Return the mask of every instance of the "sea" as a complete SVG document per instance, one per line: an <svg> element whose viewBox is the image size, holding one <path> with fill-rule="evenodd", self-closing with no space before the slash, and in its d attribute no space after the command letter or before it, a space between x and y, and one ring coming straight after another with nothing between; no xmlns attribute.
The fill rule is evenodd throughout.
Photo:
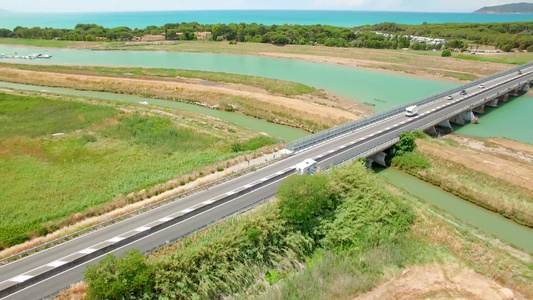
<svg viewBox="0 0 533 300"><path fill-rule="evenodd" d="M387 22L393 22L401 24L444 23L478 23L501 22L533 21L533 14L496 14L448 13L402 12L355 11L324 11L310 10L306 11L296 10L233 10L211 11L203 10L199 11L161 11L139 12L113 12L61 13L28 13L0 11L0 28L13 29L17 26L34 27L47 27L73 29L77 23L92 23L111 28L122 26L133 28L144 28L151 25L161 26L168 23L195 22L202 24L255 23L268 25L279 24L317 25L315 24L350 27Z"/></svg>

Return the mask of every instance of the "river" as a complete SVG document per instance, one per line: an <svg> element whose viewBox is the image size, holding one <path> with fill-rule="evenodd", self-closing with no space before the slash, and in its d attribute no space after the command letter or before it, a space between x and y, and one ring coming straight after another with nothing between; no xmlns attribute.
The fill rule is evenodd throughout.
<svg viewBox="0 0 533 300"><path fill-rule="evenodd" d="M393 107L458 85L454 83L427 80L381 72L357 69L342 66L322 64L300 61L250 56L203 53L191 53L156 51L99 51L68 49L40 49L6 46L0 45L0 53L10 54L16 52L22 56L39 51L54 56L49 60L19 60L5 59L0 61L37 64L67 64L175 68L245 74L298 82L330 91L361 102L371 102L376 105L372 108L378 111ZM480 125L470 125L455 129L459 133L480 136L501 136L533 144L533 124L529 116L533 110L533 97L523 96L499 108L497 114L488 113L480 118ZM376 98L383 101L375 101Z"/></svg>

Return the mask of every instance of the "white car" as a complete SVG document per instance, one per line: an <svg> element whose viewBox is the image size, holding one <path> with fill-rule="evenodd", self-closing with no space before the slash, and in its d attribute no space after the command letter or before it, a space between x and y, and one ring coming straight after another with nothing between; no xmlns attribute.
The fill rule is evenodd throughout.
<svg viewBox="0 0 533 300"><path fill-rule="evenodd" d="M453 100L453 97L454 96L450 95L445 98L448 100Z"/></svg>
<svg viewBox="0 0 533 300"><path fill-rule="evenodd" d="M483 83L482 85L481 83L479 86L478 84L478 88L483 89L484 87Z"/></svg>

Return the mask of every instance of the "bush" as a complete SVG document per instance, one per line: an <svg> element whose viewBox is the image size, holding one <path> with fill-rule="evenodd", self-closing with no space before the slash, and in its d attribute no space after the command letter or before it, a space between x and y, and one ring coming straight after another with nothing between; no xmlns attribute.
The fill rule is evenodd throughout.
<svg viewBox="0 0 533 300"><path fill-rule="evenodd" d="M394 156L401 156L414 150L416 146L415 141L415 135L411 132L404 132L400 134L400 138L399 142L395 145L394 150Z"/></svg>
<svg viewBox="0 0 533 300"><path fill-rule="evenodd" d="M432 166L431 165L430 162L424 158L422 154L418 152L413 152L411 153L407 153L401 156L397 156L392 159L392 165L396 167L401 170L405 170L426 169Z"/></svg>
<svg viewBox="0 0 533 300"><path fill-rule="evenodd" d="M452 52L448 49L446 49L442 51L441 56L444 57L450 57L452 56Z"/></svg>
<svg viewBox="0 0 533 300"><path fill-rule="evenodd" d="M404 234L409 228L409 224L413 222L415 218L414 213L405 205L401 203L382 187L383 183L376 178L374 174L367 171L364 167L356 162L346 167L334 170L331 176L331 188L334 194L342 198L341 203L336 211L334 220L325 224L322 229L325 235L323 247L342 250L353 249L366 249L390 242L394 243L403 238Z"/></svg>
<svg viewBox="0 0 533 300"><path fill-rule="evenodd" d="M217 171L221 172L222 171L224 170L224 167L220 166L218 168L217 166Z"/></svg>
<svg viewBox="0 0 533 300"><path fill-rule="evenodd" d="M337 205L329 191L328 184L329 181L326 175L320 174L311 176L307 175L294 175L289 177L283 181L278 191L279 205L281 211L281 215L288 223L304 233L314 235L314 230L321 222L323 218L329 213L333 212Z"/></svg>
<svg viewBox="0 0 533 300"><path fill-rule="evenodd" d="M88 285L87 294L87 299L139 299L144 294L151 291L154 285L154 278L152 272L152 268L146 263L145 258L139 250L133 249L128 251L117 260L114 255L109 254L96 265L90 265L85 272L85 280Z"/></svg>

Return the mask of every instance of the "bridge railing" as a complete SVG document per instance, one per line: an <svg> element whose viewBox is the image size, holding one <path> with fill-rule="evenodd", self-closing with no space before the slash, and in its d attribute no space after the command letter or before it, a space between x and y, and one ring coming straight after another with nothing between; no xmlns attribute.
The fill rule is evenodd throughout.
<svg viewBox="0 0 533 300"><path fill-rule="evenodd" d="M450 94L456 93L460 91L486 82L500 77L505 76L526 68L533 66L533 63L529 63L506 71L473 81L461 86L447 90L419 99L372 115L367 117L349 122L314 134L291 142L286 145L286 149L293 151L298 151L350 132L372 124L372 123L386 119L403 112L406 107L413 105L423 105L444 97Z"/></svg>

